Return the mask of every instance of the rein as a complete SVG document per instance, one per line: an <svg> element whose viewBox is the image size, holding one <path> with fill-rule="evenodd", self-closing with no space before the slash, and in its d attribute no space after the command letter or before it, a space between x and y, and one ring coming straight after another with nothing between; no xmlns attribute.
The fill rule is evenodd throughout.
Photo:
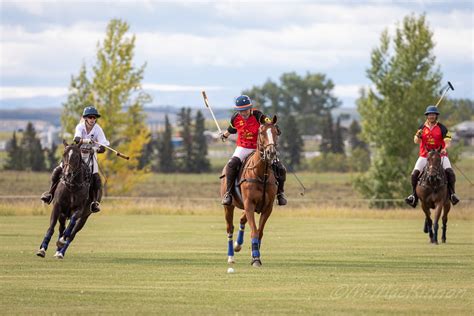
<svg viewBox="0 0 474 316"><path fill-rule="evenodd" d="M436 192L442 187L447 184L446 177L444 170L441 162L435 167L428 164L424 167L422 175L420 179L420 185L426 188L432 188L434 192ZM430 168L434 168L436 172L434 176L430 176L429 173ZM435 180L436 181L431 181L431 180Z"/></svg>
<svg viewBox="0 0 474 316"><path fill-rule="evenodd" d="M82 188L90 186L90 165L92 160L93 154L90 154L87 162L82 161L84 160L80 156L80 164L78 168L70 173L71 177L67 175L63 172L61 180L65 185L66 188L70 191L75 188ZM81 183L77 183L76 179L80 175L85 175ZM63 169L67 166L71 167L72 165L68 162L63 162ZM84 174L84 170L86 171Z"/></svg>

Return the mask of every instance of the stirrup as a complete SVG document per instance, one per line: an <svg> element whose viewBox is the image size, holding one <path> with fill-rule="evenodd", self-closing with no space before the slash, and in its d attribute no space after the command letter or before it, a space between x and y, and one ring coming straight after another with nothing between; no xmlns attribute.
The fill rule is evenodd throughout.
<svg viewBox="0 0 474 316"><path fill-rule="evenodd" d="M44 203L49 204L51 203L53 199L53 195L52 194L48 192L44 192L40 198Z"/></svg>
<svg viewBox="0 0 474 316"><path fill-rule="evenodd" d="M417 197L416 199L415 195L412 194L406 198L405 201L406 203L414 208L417 206Z"/></svg>
<svg viewBox="0 0 474 316"><path fill-rule="evenodd" d="M226 192L223 197L222 201L221 202L222 205L226 205L228 206L232 204L232 197L231 193L227 192Z"/></svg>
<svg viewBox="0 0 474 316"><path fill-rule="evenodd" d="M100 203L96 201L95 201L90 204L90 209L91 213L95 213L100 212Z"/></svg>
<svg viewBox="0 0 474 316"><path fill-rule="evenodd" d="M455 205L460 202L459 198L457 197L455 193L452 193L450 196L450 200L453 205Z"/></svg>
<svg viewBox="0 0 474 316"><path fill-rule="evenodd" d="M287 204L287 201L284 195L284 193L280 193L278 194L277 195L277 203L279 206L283 206Z"/></svg>

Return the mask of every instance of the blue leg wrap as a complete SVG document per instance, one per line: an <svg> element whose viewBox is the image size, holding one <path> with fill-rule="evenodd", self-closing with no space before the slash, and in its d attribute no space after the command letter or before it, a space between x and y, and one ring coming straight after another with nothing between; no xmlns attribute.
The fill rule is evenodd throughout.
<svg viewBox="0 0 474 316"><path fill-rule="evenodd" d="M241 224L240 225L240 226L237 239L237 244L242 245L244 241L244 233L245 225Z"/></svg>
<svg viewBox="0 0 474 316"><path fill-rule="evenodd" d="M233 236L232 234L228 234L228 256L234 256L233 240Z"/></svg>
<svg viewBox="0 0 474 316"><path fill-rule="evenodd" d="M44 248L46 251L47 249L52 236L52 234L46 234L40 247L40 248Z"/></svg>
<svg viewBox="0 0 474 316"><path fill-rule="evenodd" d="M70 240L67 240L65 244L60 251L63 255L64 255L66 251L70 244Z"/></svg>
<svg viewBox="0 0 474 316"><path fill-rule="evenodd" d="M76 223L76 219L73 217L71 217L69 224L67 228L64 232L64 235L63 235L65 239L70 236L71 233Z"/></svg>
<svg viewBox="0 0 474 316"><path fill-rule="evenodd" d="M260 256L259 247L259 239L257 238L252 238L252 257L257 258L261 257Z"/></svg>

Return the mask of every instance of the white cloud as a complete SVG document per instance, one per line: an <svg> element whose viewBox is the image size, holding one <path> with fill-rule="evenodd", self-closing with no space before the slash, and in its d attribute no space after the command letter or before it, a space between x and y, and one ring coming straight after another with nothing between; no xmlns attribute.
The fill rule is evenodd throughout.
<svg viewBox="0 0 474 316"><path fill-rule="evenodd" d="M185 67L191 72L197 67L213 69L213 75L217 74L226 82L230 76L238 76L239 68L291 70L305 69L330 73L334 68L343 69L347 75L363 79L364 73L353 74L355 65L369 65L370 50L378 45L381 31L386 28L393 30L396 22L412 12L412 8L393 2L380 2L375 1L335 4L328 2L253 2L222 1L206 3L210 22L203 15L180 26L180 31L170 31L160 27L160 21L146 27L144 31L134 32L136 36L136 66L146 62L159 73L160 68ZM29 31L24 26L0 23L0 72L2 85L9 85L9 78L24 79L35 78L47 83L48 79L59 79L67 84L70 75L78 72L81 61L90 66L95 59L96 44L105 37L106 19L93 21L87 20L65 26L52 24L35 31ZM474 60L473 39L473 12L447 8L445 11L427 11L427 18L434 33L435 53L440 64L470 65L471 71ZM164 92L179 92L198 91L203 88L195 84L182 85L174 79L175 84L144 84L145 89ZM32 14L48 17L49 2L27 2L17 1L15 6ZM57 95L62 88L48 88L22 87L17 95ZM359 85L336 85L335 94L342 97L357 97ZM161 9L159 2L147 1L139 3L152 12ZM120 1L119 6L126 18L132 4ZM193 28L194 22L215 32L197 33ZM215 69L221 67L238 69L233 73L218 73ZM2 90L1 99L6 95L14 96L10 86ZM188 12L198 4L178 3ZM208 90L223 88L218 86L204 88ZM345 81L356 82L352 77ZM209 74L203 73L204 81ZM187 76L183 73L183 83Z"/></svg>
<svg viewBox="0 0 474 316"><path fill-rule="evenodd" d="M147 83L143 84L143 89L152 91L167 92L199 92L204 90L205 91L215 91L224 89L223 87L213 86L196 86L182 85L164 84L160 84Z"/></svg>
<svg viewBox="0 0 474 316"><path fill-rule="evenodd" d="M35 87L19 86L11 86L7 87L1 86L0 89L0 100L11 99L31 98L36 97L58 97L66 95L68 91L67 88L61 87L41 87L33 86Z"/></svg>

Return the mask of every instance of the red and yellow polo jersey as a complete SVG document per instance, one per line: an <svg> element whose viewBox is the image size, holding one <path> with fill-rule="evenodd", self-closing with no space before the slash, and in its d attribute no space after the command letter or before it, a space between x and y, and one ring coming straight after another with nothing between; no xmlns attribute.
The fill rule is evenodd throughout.
<svg viewBox="0 0 474 316"><path fill-rule="evenodd" d="M451 139L450 134L445 126L438 122L437 121L436 125L431 128L429 127L428 123L424 123L420 128L422 131L420 147L419 154L420 157L427 157L430 150L436 150L440 148L440 147L444 149L446 146L445 139ZM442 156L446 156L446 154L442 154Z"/></svg>
<svg viewBox="0 0 474 316"><path fill-rule="evenodd" d="M234 113L230 121L230 125L227 130L229 133L233 134L237 133L237 146L250 149L257 149L258 132L260 125L260 121L263 117L264 120L266 117L263 113L257 110L253 110L250 116L246 120L241 116L239 112Z"/></svg>

